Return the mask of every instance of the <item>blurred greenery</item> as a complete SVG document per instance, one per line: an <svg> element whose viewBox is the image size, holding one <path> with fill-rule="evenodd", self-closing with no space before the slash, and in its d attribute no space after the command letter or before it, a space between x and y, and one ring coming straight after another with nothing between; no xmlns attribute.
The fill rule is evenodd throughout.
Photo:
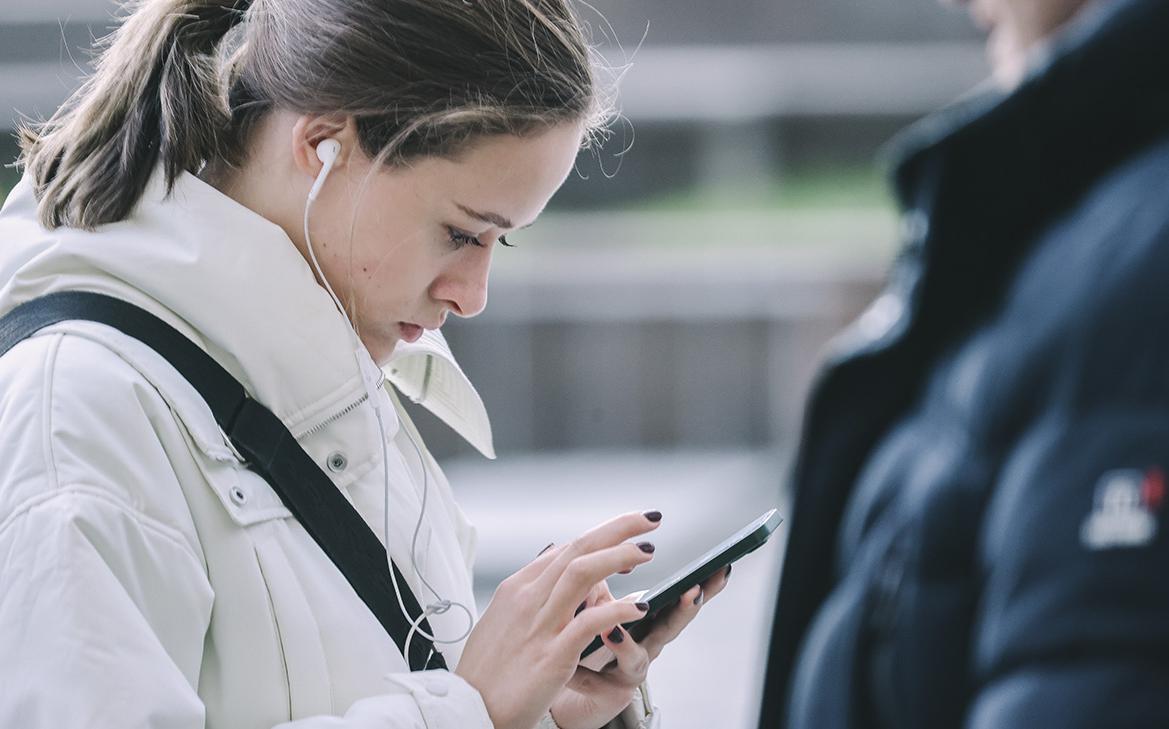
<svg viewBox="0 0 1169 729"><path fill-rule="evenodd" d="M533 228L509 236L516 243L550 249L615 247L644 249L669 248L674 254L701 255L715 250L728 255L732 249L770 250L827 262L835 259L885 261L893 255L897 238L898 214L881 172L875 167L822 168L794 173L782 179L739 189L728 187L691 189L632 200L622 205L592 210L561 210L552 205Z"/></svg>

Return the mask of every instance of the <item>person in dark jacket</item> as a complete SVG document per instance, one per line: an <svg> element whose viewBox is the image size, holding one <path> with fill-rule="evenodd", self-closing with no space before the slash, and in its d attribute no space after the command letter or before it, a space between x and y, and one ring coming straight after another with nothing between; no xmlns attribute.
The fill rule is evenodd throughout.
<svg viewBox="0 0 1169 729"><path fill-rule="evenodd" d="M1166 475L1169 470L1169 3L1164 0L986 0L974 12L992 27L995 74L1011 87L985 92L921 123L896 144L895 189L905 211L904 244L884 293L835 346L810 400L794 476L794 506L768 661L760 727L767 729L862 727L998 729L1169 727L1169 534Z"/></svg>

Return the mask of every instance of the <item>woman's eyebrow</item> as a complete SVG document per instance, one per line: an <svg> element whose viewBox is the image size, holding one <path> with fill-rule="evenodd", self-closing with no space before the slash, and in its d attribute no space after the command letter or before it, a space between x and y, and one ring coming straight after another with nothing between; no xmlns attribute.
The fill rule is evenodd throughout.
<svg viewBox="0 0 1169 729"><path fill-rule="evenodd" d="M464 213L483 222L502 228L510 229L514 227L512 222L507 218L497 213L491 212L480 212L472 209L457 202L456 206Z"/></svg>
<svg viewBox="0 0 1169 729"><path fill-rule="evenodd" d="M500 214L492 212L480 212L458 203L454 204L464 213L478 220L506 229L513 229L515 227L511 220ZM518 229L523 229L530 228L534 223L534 221L518 227Z"/></svg>

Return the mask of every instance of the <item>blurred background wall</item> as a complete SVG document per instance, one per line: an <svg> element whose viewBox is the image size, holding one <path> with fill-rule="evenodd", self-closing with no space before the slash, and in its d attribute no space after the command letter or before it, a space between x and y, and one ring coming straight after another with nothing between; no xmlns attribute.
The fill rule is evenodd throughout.
<svg viewBox="0 0 1169 729"><path fill-rule="evenodd" d="M619 69L621 118L604 144L581 153L577 169L537 226L509 238L520 246L497 255L488 310L476 320L450 322L449 341L491 411L499 460L487 463L423 411L417 418L481 535L477 588L484 607L494 586L550 541L565 541L601 519L631 509L660 508L665 514L655 562L613 582L617 594L649 586L770 506L787 504L783 486L804 399L822 347L872 299L898 243L899 218L885 190L879 149L899 129L966 92L987 74L980 42L964 16L927 0L597 0L581 10L608 61ZM744 561L727 590L661 658L650 676L670 729L750 726L755 716L763 654L782 550L782 535L764 550ZM91 60L86 51L111 25L117 8L107 0L4 1L0 14L0 149L5 164L16 157L11 131L19 117L46 117L76 84ZM0 199L17 176L6 167L0 174Z"/></svg>

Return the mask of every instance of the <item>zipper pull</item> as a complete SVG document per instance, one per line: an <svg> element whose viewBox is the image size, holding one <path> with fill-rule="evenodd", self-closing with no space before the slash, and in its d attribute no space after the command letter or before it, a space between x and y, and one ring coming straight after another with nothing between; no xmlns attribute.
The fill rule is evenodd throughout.
<svg viewBox="0 0 1169 729"><path fill-rule="evenodd" d="M353 352L358 364L364 387L367 393L372 399L377 389L381 387L385 377L384 372L378 367L364 347L360 346Z"/></svg>

